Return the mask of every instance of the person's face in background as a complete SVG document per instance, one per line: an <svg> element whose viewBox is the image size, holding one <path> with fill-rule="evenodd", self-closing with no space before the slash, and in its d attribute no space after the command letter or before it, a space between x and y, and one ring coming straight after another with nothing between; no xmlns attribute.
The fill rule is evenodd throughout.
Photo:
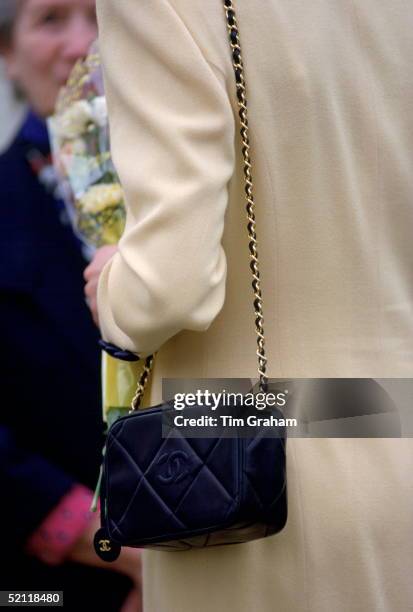
<svg viewBox="0 0 413 612"><path fill-rule="evenodd" d="M52 114L59 90L65 83L76 61L87 54L88 49L97 36L97 29L95 9L95 0L21 0L20 7L9 46L5 54L6 64L9 78L15 82L37 114L43 117Z"/></svg>

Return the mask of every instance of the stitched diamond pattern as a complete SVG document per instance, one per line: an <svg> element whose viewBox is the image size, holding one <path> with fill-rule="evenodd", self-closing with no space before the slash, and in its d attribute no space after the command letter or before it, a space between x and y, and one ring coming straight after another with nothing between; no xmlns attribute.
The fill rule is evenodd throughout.
<svg viewBox="0 0 413 612"><path fill-rule="evenodd" d="M236 439L217 438L211 439L189 439L172 436L161 438L162 410L149 410L118 420L109 432L105 460L106 486L105 495L107 507L106 523L112 538L124 545L139 545L150 540L167 539L171 549L228 543L264 537L281 529L286 521L285 456L285 440L256 438L241 443Z"/></svg>
<svg viewBox="0 0 413 612"><path fill-rule="evenodd" d="M149 437L147 418L124 420L117 436L113 435L108 441L106 462L110 461L108 488L108 509L111 520L111 529L117 538L122 538L126 535L138 539L143 535L143 527L146 538L165 530L173 532L184 529L195 529L203 527L206 519L211 521L211 526L227 520L228 515L237 504L239 497L236 459L238 455L233 451L238 441L221 439L198 440L170 437L162 439L157 449L144 446ZM224 457L226 463L225 478L218 477L216 472ZM129 431L127 437L121 433L126 425L133 430L133 434ZM159 433L161 425L161 414L156 420ZM208 507L202 503L206 495L208 499ZM199 510L193 514L194 503Z"/></svg>

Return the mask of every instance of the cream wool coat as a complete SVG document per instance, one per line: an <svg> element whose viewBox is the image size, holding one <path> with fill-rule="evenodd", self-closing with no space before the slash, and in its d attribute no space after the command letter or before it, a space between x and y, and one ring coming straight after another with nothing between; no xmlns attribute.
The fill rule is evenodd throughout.
<svg viewBox="0 0 413 612"><path fill-rule="evenodd" d="M313 0L237 0L248 89L269 374L275 377L412 377L413 366L413 7L405 0ZM143 355L159 349L149 404L161 401L161 377L255 377L255 343L234 85L221 0L98 0L98 17L110 116L114 159L126 193L128 211L127 226L117 254L104 270L99 285L99 311L104 338ZM286 528L274 537L244 545L180 553L144 552L145 612L354 612L402 612L413 609L413 445L411 440L289 440L288 449L289 518Z"/></svg>

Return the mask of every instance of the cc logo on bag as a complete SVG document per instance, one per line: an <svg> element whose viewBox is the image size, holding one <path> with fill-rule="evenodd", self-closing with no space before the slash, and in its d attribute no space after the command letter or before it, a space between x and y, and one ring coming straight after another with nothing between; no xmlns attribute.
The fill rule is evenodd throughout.
<svg viewBox="0 0 413 612"><path fill-rule="evenodd" d="M99 558L107 562L112 562L116 560L119 556L121 552L121 546L110 539L107 532L105 528L100 528L95 534L93 542L95 551Z"/></svg>
<svg viewBox="0 0 413 612"><path fill-rule="evenodd" d="M164 484L176 484L182 481L189 473L188 455L183 451L172 451L174 452L161 454L156 466L163 466L162 471L157 474L157 478Z"/></svg>
<svg viewBox="0 0 413 612"><path fill-rule="evenodd" d="M106 539L102 539L104 540L99 540L99 548L101 552L107 552L111 550L110 541Z"/></svg>

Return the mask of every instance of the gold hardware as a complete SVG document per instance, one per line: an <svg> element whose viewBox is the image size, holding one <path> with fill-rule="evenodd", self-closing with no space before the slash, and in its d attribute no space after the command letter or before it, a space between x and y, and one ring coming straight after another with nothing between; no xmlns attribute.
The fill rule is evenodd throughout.
<svg viewBox="0 0 413 612"><path fill-rule="evenodd" d="M106 539L101 539L103 540L99 540L99 550L102 552L107 552L111 551L110 541Z"/></svg>
<svg viewBox="0 0 413 612"><path fill-rule="evenodd" d="M145 359L145 363L141 374L140 375L136 391L131 403L131 409L129 413L139 410L141 405L146 387L152 370L155 354L149 356Z"/></svg>
<svg viewBox="0 0 413 612"><path fill-rule="evenodd" d="M265 353L264 321L263 314L263 303L260 282L259 264L256 231L255 204L253 193L252 162L250 154L249 128L245 77L237 21L234 6L232 0L225 0L224 5L227 21L227 26L232 54L232 60L237 86L237 96L241 126L240 132L242 141L242 152L244 163L244 173L247 217L248 221L247 227L250 241L249 245L252 276L253 276L252 285L254 296L255 323L257 338L257 351L259 379L259 386L262 391L267 391L268 380L266 374L267 359ZM235 33L235 42L231 36Z"/></svg>

